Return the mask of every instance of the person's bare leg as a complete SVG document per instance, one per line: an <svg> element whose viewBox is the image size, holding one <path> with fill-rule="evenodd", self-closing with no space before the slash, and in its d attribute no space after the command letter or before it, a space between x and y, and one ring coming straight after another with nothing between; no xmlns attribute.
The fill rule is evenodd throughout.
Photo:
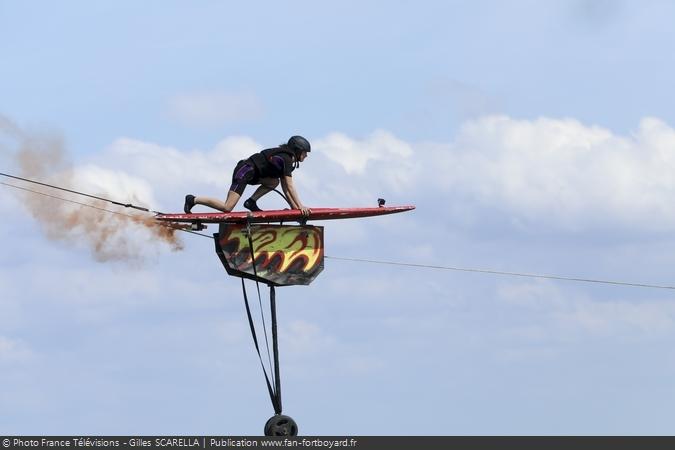
<svg viewBox="0 0 675 450"><path fill-rule="evenodd" d="M250 197L251 200L257 201L258 199L266 194L272 190L272 189L264 185L260 185L256 190Z"/></svg>
<svg viewBox="0 0 675 450"><path fill-rule="evenodd" d="M261 184L257 189L251 196L250 198L256 201L263 196L277 187L279 183L279 179L275 178L264 178L260 180Z"/></svg>
<svg viewBox="0 0 675 450"><path fill-rule="evenodd" d="M219 210L223 212L228 212L233 210L239 200L241 196L237 193L233 191L229 191L227 198L224 202L220 200L208 197L195 197L194 203L210 207Z"/></svg>
<svg viewBox="0 0 675 450"><path fill-rule="evenodd" d="M229 191L228 194L225 204L225 212L227 212L232 211L238 202L241 197L241 195L233 191Z"/></svg>

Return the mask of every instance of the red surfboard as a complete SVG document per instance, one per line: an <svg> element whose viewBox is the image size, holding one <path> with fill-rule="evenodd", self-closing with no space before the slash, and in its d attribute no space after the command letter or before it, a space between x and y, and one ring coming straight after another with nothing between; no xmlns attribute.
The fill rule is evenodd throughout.
<svg viewBox="0 0 675 450"><path fill-rule="evenodd" d="M285 210L273 210L254 212L202 213L182 214L158 214L154 217L160 221L168 222L191 223L260 223L294 221L304 221L300 210L283 209ZM311 212L306 221L341 219L368 217L392 214L413 210L416 206L406 206L357 208L310 208Z"/></svg>

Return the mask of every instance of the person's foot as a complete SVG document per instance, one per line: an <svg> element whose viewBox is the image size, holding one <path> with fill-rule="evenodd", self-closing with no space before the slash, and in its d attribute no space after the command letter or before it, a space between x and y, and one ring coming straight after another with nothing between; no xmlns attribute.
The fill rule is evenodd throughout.
<svg viewBox="0 0 675 450"><path fill-rule="evenodd" d="M263 211L257 206L256 201L251 198L248 198L244 203L244 207L248 209L253 212L259 211Z"/></svg>
<svg viewBox="0 0 675 450"><path fill-rule="evenodd" d="M189 194L185 196L184 211L187 215L191 213L192 206L193 208L195 204L195 196L190 194Z"/></svg>

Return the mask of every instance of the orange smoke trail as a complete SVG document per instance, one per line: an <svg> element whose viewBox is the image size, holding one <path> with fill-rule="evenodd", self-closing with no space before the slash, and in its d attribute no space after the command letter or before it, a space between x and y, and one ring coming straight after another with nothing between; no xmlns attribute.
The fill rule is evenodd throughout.
<svg viewBox="0 0 675 450"><path fill-rule="evenodd" d="M172 251L178 251L184 248L174 229L156 223L152 217L138 214L112 214L103 210L74 205L31 193L22 193L22 201L30 213L38 222L48 238L70 243L83 242L87 244L96 260L101 262L118 261L142 263L150 252L155 250L157 242L168 245ZM10 121L0 115L0 136L9 138L17 144L16 149L11 155L19 170L20 176L74 190L74 173L67 157L67 152L62 138L56 134L36 133L28 133L18 128ZM86 202L101 209L107 203L100 201ZM103 197L114 197L113 193L100 192L91 194ZM140 236L148 233L151 238Z"/></svg>

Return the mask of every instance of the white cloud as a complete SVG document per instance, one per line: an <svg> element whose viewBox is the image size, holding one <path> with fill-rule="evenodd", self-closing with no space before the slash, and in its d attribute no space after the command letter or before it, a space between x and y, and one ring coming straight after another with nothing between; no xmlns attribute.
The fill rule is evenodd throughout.
<svg viewBox="0 0 675 450"><path fill-rule="evenodd" d="M111 170L92 164L86 164L76 168L73 174L73 184L80 190L96 195L107 195L118 201L126 203L132 203L140 206L147 207L157 203L154 197L152 186L146 180L135 177L119 170Z"/></svg>
<svg viewBox="0 0 675 450"><path fill-rule="evenodd" d="M474 209L480 207L503 211L521 221L545 222L557 228L578 229L589 226L620 227L635 227L645 230L669 230L675 222L675 209L671 207L675 189L675 130L658 119L646 118L641 121L637 132L629 136L619 136L604 128L585 125L573 119L557 119L517 120L504 116L490 116L466 123L461 129L456 140L448 145L429 145L427 160L434 161L432 185L464 202L472 204Z"/></svg>
<svg viewBox="0 0 675 450"><path fill-rule="evenodd" d="M231 182L231 172L236 162L260 150L261 146L250 138L233 136L222 140L211 150L196 150L182 151L176 148L128 138L120 138L108 147L104 153L96 158L97 163L120 171L124 171L146 181L152 186L160 202L159 207L165 208L164 203L168 201L183 204L179 194L186 194L185 190L208 186L215 191L208 194L214 196L225 196Z"/></svg>
<svg viewBox="0 0 675 450"><path fill-rule="evenodd" d="M250 92L240 92L202 91L177 94L169 100L168 105L169 116L189 126L217 126L233 122L253 120L259 119L264 113L264 108L258 96Z"/></svg>
<svg viewBox="0 0 675 450"><path fill-rule="evenodd" d="M316 140L313 146L316 150L322 153L330 160L338 164L345 172L347 177L366 177L386 186L396 192L400 192L404 189L412 187L414 181L420 174L413 149L410 144L397 138L392 134L383 130L377 130L363 140L353 139L341 133L331 133L325 138Z"/></svg>
<svg viewBox="0 0 675 450"><path fill-rule="evenodd" d="M497 291L497 298L502 302L526 312L524 316L530 317L531 323L513 328L509 334L527 340L540 342L549 338L580 340L584 335L622 337L638 336L647 337L659 337L675 333L675 305L672 301L639 297L629 300L596 300L584 294L566 292L560 286L548 281L502 284Z"/></svg>

